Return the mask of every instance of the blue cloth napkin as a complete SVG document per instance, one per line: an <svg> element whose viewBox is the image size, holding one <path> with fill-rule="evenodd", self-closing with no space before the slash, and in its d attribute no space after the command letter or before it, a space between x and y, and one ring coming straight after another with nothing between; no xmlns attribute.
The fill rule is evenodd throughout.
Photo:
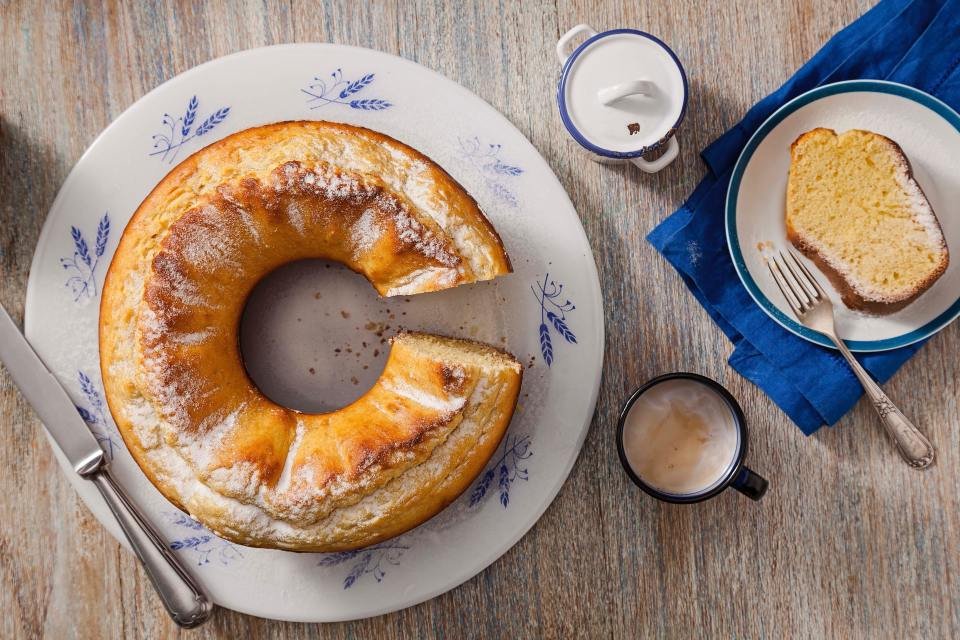
<svg viewBox="0 0 960 640"><path fill-rule="evenodd" d="M806 64L779 89L752 107L741 121L701 152L710 172L683 205L649 234L648 239L679 272L696 298L735 345L729 365L761 388L808 436L824 424L833 424L857 403L863 389L838 353L801 340L775 323L752 300L736 274L725 243L724 220L725 197L732 169L745 143L766 118L787 101L819 85L849 79L884 79L911 85L936 96L954 108L960 107L960 0L883 0L855 22L838 33ZM921 347L920 343L899 349L857 356L864 366L882 383Z"/></svg>

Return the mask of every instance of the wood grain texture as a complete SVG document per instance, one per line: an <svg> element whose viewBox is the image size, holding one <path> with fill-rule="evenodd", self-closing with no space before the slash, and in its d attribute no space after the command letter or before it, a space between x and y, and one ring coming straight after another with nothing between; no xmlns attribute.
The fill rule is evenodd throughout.
<svg viewBox="0 0 960 640"><path fill-rule="evenodd" d="M268 621L223 610L198 631L180 632L168 620L140 567L95 521L59 471L34 416L4 373L0 374L0 408L5 436L0 466L0 638L207 637L211 638L582 637L960 637L960 411L958 404L960 323L940 332L885 388L924 430L939 450L939 464L922 474L902 465L868 405L863 402L837 426L806 439L766 397L726 366L730 345L643 236L683 200L705 172L696 152L736 121L751 104L775 89L836 31L869 8L869 0L619 2L615 0L358 2L24 2L0 2L0 301L20 320L30 261L44 217L69 170L92 139L130 104L161 82L197 64L243 49L282 42L325 41L376 48L414 60L462 84L493 104L524 132L552 166L574 201L594 249L606 297L607 351L599 407L586 444L564 490L532 531L488 570L452 592L405 611L352 623L308 626ZM553 97L558 74L553 45L563 30L582 21L601 29L632 25L653 32L671 44L688 69L692 91L679 160L658 175L589 163L560 127ZM751 464L772 481L769 496L756 505L730 492L702 505L661 505L634 489L618 465L612 436L618 405L629 390L656 374L681 368L720 379L741 400L752 427Z"/></svg>

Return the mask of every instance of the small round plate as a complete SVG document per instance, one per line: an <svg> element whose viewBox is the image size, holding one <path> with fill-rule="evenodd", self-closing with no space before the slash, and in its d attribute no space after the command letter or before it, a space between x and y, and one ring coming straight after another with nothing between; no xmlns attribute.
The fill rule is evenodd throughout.
<svg viewBox="0 0 960 640"><path fill-rule="evenodd" d="M602 301L594 258L576 211L551 169L520 131L480 98L442 76L401 58L365 49L325 44L295 44L252 50L209 62L170 80L136 102L103 132L77 163L55 201L42 232L31 269L25 310L25 332L36 350L72 396L80 412L107 450L114 473L220 605L257 616L300 621L334 621L372 616L416 604L457 586L499 558L531 528L559 491L581 448L594 410L600 378L604 342ZM516 272L497 280L409 298L379 300L367 282L335 268L293 268L278 288L289 316L275 318L277 350L289 357L288 376L323 381L315 391L334 404L347 401L383 367L387 339L399 326L486 341L514 352L526 367L518 408L505 438L488 465L462 497L435 518L402 536L359 551L332 554L296 553L243 547L221 540L176 509L156 491L127 452L104 403L97 339L100 286L124 226L145 195L181 160L213 141L251 126L292 119L324 119L361 125L386 133L426 153L467 188L499 230ZM122 534L93 486L74 475L54 446L70 480L97 518L122 542Z"/></svg>
<svg viewBox="0 0 960 640"><path fill-rule="evenodd" d="M866 129L889 137L901 146L913 166L914 175L936 212L950 251L960 251L960 177L956 170L956 158L960 157L960 115L941 101L915 88L895 83L873 80L854 80L822 86L800 95L780 108L752 135L734 167L726 201L726 232L729 249L738 275L752 297L768 315L788 330L816 344L833 347L828 339L797 322L767 270L764 256L772 250L790 247L785 228L785 198L791 143L803 133L820 126L841 132L851 129ZM881 351L905 346L931 336L960 315L960 261L953 256L947 271L930 289L905 308L890 315L868 315L848 309L823 275L819 278L833 300L838 334L854 352ZM819 274L812 262L804 260L814 273Z"/></svg>

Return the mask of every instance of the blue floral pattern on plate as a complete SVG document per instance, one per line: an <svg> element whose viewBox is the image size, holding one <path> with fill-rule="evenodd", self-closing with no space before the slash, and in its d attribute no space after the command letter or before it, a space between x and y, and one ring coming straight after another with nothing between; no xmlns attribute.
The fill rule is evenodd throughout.
<svg viewBox="0 0 960 640"><path fill-rule="evenodd" d="M174 117L168 113L164 113L161 121L165 129L153 135L153 150L148 156L159 156L162 161L172 164L182 146L195 139L204 136L213 130L228 117L230 110L229 106L219 108L202 118L194 129L194 125L198 119L199 107L199 100L195 94L190 99L182 116Z"/></svg>
<svg viewBox="0 0 960 640"><path fill-rule="evenodd" d="M324 555L318 562L318 566L326 567L340 565L353 560L350 570L343 581L343 589L349 589L364 575L372 574L379 584L386 575L385 566L398 566L403 555L410 547L406 545L395 543L382 543L377 545L356 550L335 553Z"/></svg>
<svg viewBox="0 0 960 640"><path fill-rule="evenodd" d="M105 404L100 393L89 376L83 370L78 370L78 380L81 391L86 399L87 405L75 404L81 418L85 421L103 450L108 461L112 461L116 452L121 446L119 441L114 437L113 430L106 417Z"/></svg>
<svg viewBox="0 0 960 640"><path fill-rule="evenodd" d="M502 446L503 454L492 463L489 468L475 485L470 495L470 506L474 507L486 497L495 477L498 477L499 500L504 509L509 506L509 494L511 485L518 479L527 481L529 477L527 466L521 466L521 462L531 457L534 452L530 449L531 435L517 436L509 433Z"/></svg>
<svg viewBox="0 0 960 640"><path fill-rule="evenodd" d="M473 572L534 523L541 504L563 480L563 470L579 449L579 439L588 424L581 394L598 379L596 334L602 315L600 304L586 304L582 296L594 297L593 261L577 227L575 213L546 166L525 139L480 101L433 74L377 53L301 44L303 50L267 49L254 54L255 66L292 69L296 72L252 81L247 54L218 61L183 76L140 101L107 130L77 165L82 174L113 176L115 189L105 190L93 180L70 180L50 215L50 228L37 252L39 268L31 276L31 314L37 346L51 355L51 368L63 374L73 400L97 424L95 405L78 387L78 369L89 375L103 403L103 418L120 447L112 463L138 501L161 527L164 544L189 565L233 608L284 618L322 620L370 615L449 588L455 576L444 568L458 564ZM288 553L227 545L214 532L178 513L168 520L163 513L179 511L158 494L125 449L107 405L97 359L96 313L110 260L131 210L128 203L139 202L149 185L202 146L256 122L278 121L295 115L355 122L407 139L411 106L421 120L460 114L464 125L431 143L435 153L489 207L492 221L515 243L521 287L485 287L491 301L506 297L526 312L507 317L495 311L472 314L491 341L509 335L511 348L527 360L540 354L537 307L525 292L548 272L581 309L566 313L565 322L581 344L569 345L550 324L555 369L540 363L524 383L529 394L508 435L452 507L424 526L385 543L397 548L358 551L347 555ZM65 272L60 260L76 251L70 225L80 229L93 267L98 223L108 209L111 229L89 293L78 304L63 281L81 271ZM113 528L110 516L87 483L75 483L95 515ZM457 332L458 312L430 323L438 331ZM492 471L482 498L471 507L473 490ZM502 464L507 463L506 499L501 498ZM220 123L197 128L222 108ZM522 459L501 458L518 443ZM484 533L469 545L463 531ZM85 272L86 265L78 249L74 264ZM548 426L554 447L545 448L548 436L538 430ZM324 87L308 87L315 75L324 80ZM334 601L321 597L332 590L341 595ZM127 151L127 165L115 163ZM520 242L543 235L542 242ZM85 201L99 208L76 207ZM342 66L339 80L330 74ZM351 84L353 94L339 96Z"/></svg>
<svg viewBox="0 0 960 640"><path fill-rule="evenodd" d="M499 502L505 510L509 506L511 485L518 479L527 481L529 477L528 468L520 463L533 455L530 445L532 439L530 435L517 436L509 433L500 447L501 455L492 462L471 491L468 508L474 508L483 502L485 497L489 496L494 477L498 477ZM361 549L322 555L316 566L325 567L338 566L354 560L343 582L343 589L351 589L364 575L373 575L377 582L382 582L386 575L386 568L391 565L398 566L405 552L410 549L410 545L397 542L388 542Z"/></svg>
<svg viewBox="0 0 960 640"><path fill-rule="evenodd" d="M538 329L541 352L544 362L551 367L554 359L554 352L551 334L551 329L567 342L575 345L578 341L573 331L568 327L566 314L576 309L575 305L568 299L560 303L563 288L563 284L558 285L550 278L548 272L542 282L538 282L531 289L541 308L541 322Z"/></svg>
<svg viewBox="0 0 960 640"><path fill-rule="evenodd" d="M317 75L308 86L300 91L308 96L306 103L311 110L334 104L345 105L353 109L368 111L379 111L391 108L394 104L382 98L364 97L357 97L357 94L362 92L375 81L375 73L368 73L355 80L344 79L341 68L337 68L327 80Z"/></svg>
<svg viewBox="0 0 960 640"><path fill-rule="evenodd" d="M510 206L515 208L519 206L519 199L511 187L511 178L518 178L525 171L520 167L504 162L500 157L503 145L490 143L484 143L476 136L472 138L458 138L462 156L483 174L485 186L497 199Z"/></svg>
<svg viewBox="0 0 960 640"><path fill-rule="evenodd" d="M181 512L168 512L163 513L168 522L179 527L184 530L183 536L172 539L169 543L169 549L176 551L188 551L194 554L198 567L210 564L212 558L216 559L221 565L226 566L244 557L240 547L215 535L198 522Z"/></svg>
<svg viewBox="0 0 960 640"><path fill-rule="evenodd" d="M75 302L92 299L97 296L98 290L96 279L96 270L100 259L104 254L109 237L111 228L109 213L105 212L98 224L94 242L92 247L88 243L82 231L77 226L71 226L70 233L73 244L73 255L68 258L60 258L61 267L70 274L65 285L73 294Z"/></svg>

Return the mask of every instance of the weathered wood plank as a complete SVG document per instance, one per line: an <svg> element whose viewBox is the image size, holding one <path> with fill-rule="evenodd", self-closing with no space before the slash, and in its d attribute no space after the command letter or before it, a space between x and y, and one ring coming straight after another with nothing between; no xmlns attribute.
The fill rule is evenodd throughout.
<svg viewBox="0 0 960 640"><path fill-rule="evenodd" d="M127 106L161 82L201 62L249 47L292 41L327 41L373 47L421 62L473 90L508 116L549 160L579 210L596 255L606 296L607 358L597 416L577 466L555 503L529 535L487 571L450 593L406 611L360 622L318 626L271 622L223 610L193 637L337 638L717 636L960 636L960 409L957 402L960 324L943 331L887 385L890 393L922 424L939 449L940 463L921 475L902 465L881 433L870 408L862 404L837 427L805 439L765 397L724 364L731 347L643 236L682 201L705 172L696 152L739 118L751 104L778 86L832 34L869 7L868 0L629 2L608 1L457 2L199 3L28 2L0 3L0 300L19 320L32 253L46 212L71 166L94 137ZM61 476L34 417L5 374L0 374L0 411L8 434L0 456L0 637L177 637L138 565L98 525ZM659 175L590 164L562 131L553 100L558 72L552 45L563 30L583 20L598 28L633 26L653 32L671 44L687 66L692 88L689 116L681 132L682 158ZM612 438L616 410L627 391L655 374L674 369L694 370L721 379L742 402L753 429L751 461L772 480L770 496L755 506L732 494L695 507L663 506L639 494L619 470Z"/></svg>

